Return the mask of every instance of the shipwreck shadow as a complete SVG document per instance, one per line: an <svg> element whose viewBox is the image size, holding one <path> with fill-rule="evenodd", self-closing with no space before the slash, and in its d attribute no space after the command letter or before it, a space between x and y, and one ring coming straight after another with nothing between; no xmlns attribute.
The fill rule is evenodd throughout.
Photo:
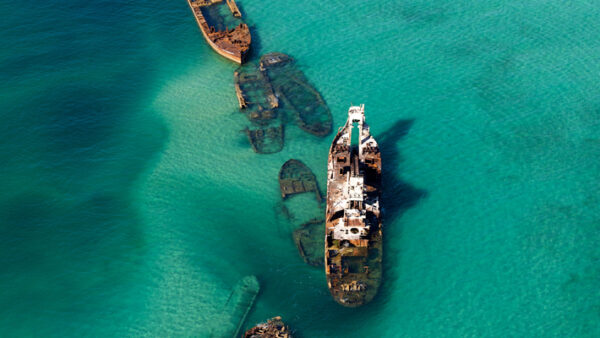
<svg viewBox="0 0 600 338"><path fill-rule="evenodd" d="M427 191L416 187L400 178L402 157L398 144L408 133L414 123L414 119L403 119L396 122L382 133L376 136L381 150L383 171L382 180L382 204L384 212L383 216L384 232L384 271L382 285L375 304L388 298L398 277L398 254L389 255L385 252L403 250L392 243L398 243L402 233L402 226L391 226L409 209L414 206L423 198L427 196Z"/></svg>
<svg viewBox="0 0 600 338"><path fill-rule="evenodd" d="M398 175L392 174L400 172L400 166L402 159L400 152L396 146L408 133L415 120L411 119L409 120L399 120L382 133L377 136L377 138L381 151L384 174L382 176L382 182L383 186L382 193L382 204L384 207L384 222L387 224L394 222L404 211L415 205L422 198L426 196L426 191L415 187L399 178Z"/></svg>
<svg viewBox="0 0 600 338"><path fill-rule="evenodd" d="M258 30L255 24L250 25L249 23L249 28L252 40L250 49L248 57L248 61L257 62L257 64L259 60L262 55L262 43L259 33L258 35Z"/></svg>
<svg viewBox="0 0 600 338"><path fill-rule="evenodd" d="M261 56L262 46L261 40L258 31L256 24L252 21L251 17L248 17L243 4L239 2L235 2L241 14L242 21L248 25L250 31L251 37L251 45L248 57L247 62L254 61L258 62Z"/></svg>

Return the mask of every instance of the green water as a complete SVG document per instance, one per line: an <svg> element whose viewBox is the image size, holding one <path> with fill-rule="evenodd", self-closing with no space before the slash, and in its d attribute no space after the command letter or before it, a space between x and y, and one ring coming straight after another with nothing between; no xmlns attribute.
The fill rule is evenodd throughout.
<svg viewBox="0 0 600 338"><path fill-rule="evenodd" d="M287 159L297 157L313 169L323 189L330 136L320 139L289 125L284 151L271 155L253 154L241 130L248 122L238 111L233 84L234 65L215 54L206 44L185 1L72 1L17 3L1 0L0 47L0 177L0 337L56 336L206 336L218 324L232 288L246 275L256 275L262 287L245 327L280 314L302 337L435 337L494 336L595 337L600 335L600 209L599 205L600 97L598 88L600 9L594 1L378 1L238 1L254 33L255 56L276 50L290 54L329 104L336 128L344 123L349 104L365 103L368 124L382 147L384 171L384 282L373 302L356 310L339 307L329 296L323 271L303 263L290 237L294 228L281 213L277 173Z"/></svg>

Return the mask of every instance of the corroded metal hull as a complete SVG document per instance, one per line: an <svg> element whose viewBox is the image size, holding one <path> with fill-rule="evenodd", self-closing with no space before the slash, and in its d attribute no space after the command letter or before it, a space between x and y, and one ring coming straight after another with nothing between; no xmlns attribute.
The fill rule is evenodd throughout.
<svg viewBox="0 0 600 338"><path fill-rule="evenodd" d="M347 123L337 132L330 149L328 163L325 246L325 267L329 289L335 301L347 307L355 307L369 302L376 294L381 281L382 265L382 229L380 207L381 157L378 145L364 120L364 105L349 108ZM353 124L358 124L358 141L356 145L352 144L352 134Z"/></svg>
<svg viewBox="0 0 600 338"><path fill-rule="evenodd" d="M322 199L321 194L317 185L317 181L315 176L311 170L306 165L300 161L295 159L289 159L281 168L279 174L279 181L282 198L285 199L291 195L307 192L314 192L318 202L321 203Z"/></svg>
<svg viewBox="0 0 600 338"><path fill-rule="evenodd" d="M292 338L291 332L288 326L284 324L280 316L269 319L266 323L261 323L252 328L245 332L242 338Z"/></svg>
<svg viewBox="0 0 600 338"><path fill-rule="evenodd" d="M322 198L315 175L305 164L298 160L294 159L289 159L282 167L279 174L279 181L282 200L286 200L289 197L297 194L310 193L314 193L318 206L318 210L322 209ZM323 238L322 234L324 222L323 216L318 216L311 219L306 218L303 214L304 221L293 233L294 242L300 255L307 264L315 266L320 266L323 262ZM289 220L292 221L296 219L295 212L293 212L284 205L282 205L282 210ZM309 207L303 203L302 211L306 212Z"/></svg>
<svg viewBox="0 0 600 338"><path fill-rule="evenodd" d="M216 5L224 0L187 0L190 7L205 39L209 44L217 53L226 58L237 63L241 64L245 62L250 48L251 40L251 36L249 28L246 24L242 23L233 29L217 30L214 26L210 26L201 8ZM242 16L234 0L227 0L227 4L233 16L237 18Z"/></svg>
<svg viewBox="0 0 600 338"><path fill-rule="evenodd" d="M325 101L319 93L295 64L294 59L288 55L276 52L263 55L260 59L260 69L264 72L265 76L271 84L277 96L281 99L284 109L293 114L298 125L301 129L311 134L322 137L326 136L331 132L333 117Z"/></svg>
<svg viewBox="0 0 600 338"><path fill-rule="evenodd" d="M268 154L280 151L284 147L283 126L287 121L294 121L303 130L311 134L319 136L325 136L331 132L332 122L332 115L325 101L295 64L293 57L280 53L269 53L262 56L258 64L250 62L238 68L234 73L234 87L239 104L240 112L244 113L252 124L247 130L248 139L254 151L258 153Z"/></svg>
<svg viewBox="0 0 600 338"><path fill-rule="evenodd" d="M262 71L252 63L241 67L234 72L234 85L239 104L240 111L244 113L252 124L254 126L245 130L252 149L256 152L262 154L269 154L278 152L282 150L284 145L284 129L283 122L278 110L279 102L272 88L270 83Z"/></svg>

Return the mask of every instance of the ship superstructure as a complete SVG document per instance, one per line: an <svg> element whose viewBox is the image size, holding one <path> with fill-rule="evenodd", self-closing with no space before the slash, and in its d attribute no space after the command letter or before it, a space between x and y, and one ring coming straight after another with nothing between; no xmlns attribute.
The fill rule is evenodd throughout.
<svg viewBox="0 0 600 338"><path fill-rule="evenodd" d="M352 307L359 306L371 300L377 292L381 279L382 243L382 233L380 205L381 159L378 144L370 133L369 126L365 123L364 105L350 107L346 124L340 128L331 145L328 162L326 222L325 247L325 266L329 288L334 299L342 305ZM353 144L353 128L358 134Z"/></svg>

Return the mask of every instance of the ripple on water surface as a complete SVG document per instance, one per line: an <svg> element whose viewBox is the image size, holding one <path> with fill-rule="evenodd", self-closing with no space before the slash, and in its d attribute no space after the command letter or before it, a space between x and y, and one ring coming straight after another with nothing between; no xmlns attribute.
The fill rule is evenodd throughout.
<svg viewBox="0 0 600 338"><path fill-rule="evenodd" d="M365 103L368 124L383 148L384 186L384 283L375 301L357 310L341 308L329 296L323 271L306 265L298 255L291 236L293 229L281 214L277 175L282 163L293 157L310 166L324 189L327 152L332 136L320 140L292 127L286 130L286 146L281 153L263 156L252 153L242 133L246 118L238 113L232 80L236 66L218 57L205 43L185 3L122 3L106 0L95 3L77 1L24 11L37 17L35 27L18 15L8 15L2 26L6 43L15 38L14 48L0 51L5 90L0 91L3 116L0 156L3 160L3 193L0 199L0 258L2 265L0 333L10 336L62 333L112 335L205 335L217 321L232 289L243 276L256 274L262 288L245 326L279 315L304 337L392 336L492 336L504 331L508 335L593 336L600 334L597 291L598 285L598 135L597 58L598 8L586 3L488 3L425 1L375 3L360 1L303 2L239 0L256 35L258 54L279 50L292 56L332 109L335 126L344 122L349 104ZM19 14L8 2L0 10Z"/></svg>

